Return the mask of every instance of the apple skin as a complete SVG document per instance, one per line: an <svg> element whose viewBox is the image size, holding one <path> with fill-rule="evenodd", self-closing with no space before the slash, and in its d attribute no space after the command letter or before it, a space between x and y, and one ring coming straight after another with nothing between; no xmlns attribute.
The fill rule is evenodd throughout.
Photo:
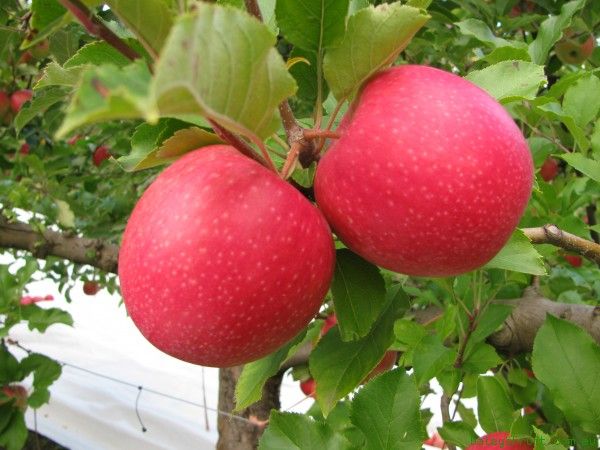
<svg viewBox="0 0 600 450"><path fill-rule="evenodd" d="M98 293L100 289L100 288L97 282L89 281L85 281L83 285L83 292L87 295L92 296Z"/></svg>
<svg viewBox="0 0 600 450"><path fill-rule="evenodd" d="M516 450L533 450L533 446L525 441L510 439L510 436L508 432L493 432L478 439L478 442L468 446L466 450L491 450L495 449Z"/></svg>
<svg viewBox="0 0 600 450"><path fill-rule="evenodd" d="M590 34L585 40L573 37L575 32L569 29L565 31L564 36L555 46L555 51L557 56L563 63L576 65L580 65L592 55L596 43L594 36Z"/></svg>
<svg viewBox="0 0 600 450"><path fill-rule="evenodd" d="M300 388L303 393L307 396L314 398L316 397L316 383L314 379L312 378L308 378L310 379L305 380L300 383Z"/></svg>
<svg viewBox="0 0 600 450"><path fill-rule="evenodd" d="M0 398L0 406L6 403L12 399L15 399L15 404L20 410L24 412L27 408L28 391L25 387L19 384L12 384L8 385L4 385L0 390L1 393ZM6 398L2 398L3 395Z"/></svg>
<svg viewBox="0 0 600 450"><path fill-rule="evenodd" d="M99 167L102 163L104 161L110 158L111 157L109 148L108 147L104 145L99 145L95 150L92 157L93 163L96 167Z"/></svg>
<svg viewBox="0 0 600 450"><path fill-rule="evenodd" d="M54 299L55 298L51 295L39 296L33 296L25 295L27 296L23 296L20 300L20 305L25 306L45 301L53 301Z"/></svg>
<svg viewBox="0 0 600 450"><path fill-rule="evenodd" d="M348 247L366 259L384 268L409 275L442 277L464 273L484 265L503 247L518 223L530 196L533 179L533 162L523 135L503 107L477 86L451 73L425 66L406 65L392 68L378 74L366 85L339 126L341 136L330 148L318 164L315 181L315 191L317 202L334 231Z"/></svg>
<svg viewBox="0 0 600 450"><path fill-rule="evenodd" d="M387 351L384 355L380 362L375 367L365 378L360 384L364 384L376 376L389 370L393 367L397 359L397 351Z"/></svg>
<svg viewBox="0 0 600 450"><path fill-rule="evenodd" d="M581 267L583 263L583 260L581 256L575 255L568 255L568 254L563 256L564 258L572 267L577 268Z"/></svg>
<svg viewBox="0 0 600 450"><path fill-rule="evenodd" d="M328 290L333 273L335 253L331 231L320 211L290 185L282 180L273 172L244 156L231 146L213 145L188 153L160 174L139 200L127 224L119 256L119 274L125 305L133 321L148 340L162 351L182 360L206 366L227 367L247 363L269 354L298 334L317 312Z"/></svg>
<svg viewBox="0 0 600 450"><path fill-rule="evenodd" d="M22 144L19 150L19 153L23 155L28 155L30 152L30 148L29 144L25 142L25 143Z"/></svg>
<svg viewBox="0 0 600 450"><path fill-rule="evenodd" d="M22 105L31 99L34 93L30 90L20 90L14 92L11 96L10 101L10 105L13 112L16 113L21 109Z"/></svg>
<svg viewBox="0 0 600 450"><path fill-rule="evenodd" d="M549 182L556 178L559 172L560 168L557 160L553 158L547 158L541 167L540 171L540 175L544 181Z"/></svg>
<svg viewBox="0 0 600 450"><path fill-rule="evenodd" d="M429 438L423 442L423 444L442 449L446 445L443 439L440 435L436 432Z"/></svg>

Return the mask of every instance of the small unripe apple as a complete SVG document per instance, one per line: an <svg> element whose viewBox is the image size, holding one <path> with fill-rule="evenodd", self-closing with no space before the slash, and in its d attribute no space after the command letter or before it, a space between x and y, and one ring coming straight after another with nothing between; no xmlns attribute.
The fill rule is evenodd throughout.
<svg viewBox="0 0 600 450"><path fill-rule="evenodd" d="M162 351L182 360L206 366L227 367L247 363L269 354L298 334L316 314L328 290L333 272L335 252L330 230L320 211L296 190L274 173L241 154L231 146L216 145L202 148L185 155L160 174L139 200L127 224L119 255L119 274L125 305L133 321L147 339Z"/></svg>
<svg viewBox="0 0 600 450"><path fill-rule="evenodd" d="M511 439L508 432L493 432L478 439L476 443L468 446L466 450L491 450L495 449L516 450L533 450L534 446L523 440Z"/></svg>
<svg viewBox="0 0 600 450"><path fill-rule="evenodd" d="M564 32L564 36L555 46L556 55L563 63L577 65L581 64L590 57L593 52L596 43L593 35L587 33L582 36L576 37L574 30L568 29Z"/></svg>
<svg viewBox="0 0 600 450"><path fill-rule="evenodd" d="M533 179L533 163L527 144L521 132L503 107L479 87L456 75L432 67L405 65L383 71L366 84L339 126L341 136L320 160L315 177L315 191L317 202L337 235L348 247L366 259L386 269L415 276L452 276L473 270L485 264L503 247L516 227L530 196Z"/></svg>
<svg viewBox="0 0 600 450"><path fill-rule="evenodd" d="M577 255L570 255L568 254L563 256L566 261L572 266L576 268L578 268L582 266L583 262L582 257Z"/></svg>
<svg viewBox="0 0 600 450"><path fill-rule="evenodd" d="M85 281L83 285L83 292L87 295L92 296L98 293L100 289L100 288L99 284L97 282L89 281Z"/></svg>
<svg viewBox="0 0 600 450"><path fill-rule="evenodd" d="M10 105L13 112L17 113L21 109L22 105L31 99L34 93L30 90L20 90L14 92L11 96L10 101Z"/></svg>
<svg viewBox="0 0 600 450"><path fill-rule="evenodd" d="M95 150L92 157L93 163L96 167L99 167L102 163L104 161L110 158L111 157L109 148L108 147L104 145L99 145Z"/></svg>
<svg viewBox="0 0 600 450"><path fill-rule="evenodd" d="M540 170L540 175L544 181L549 182L553 180L558 175L559 171L559 164L557 160L549 157L544 162Z"/></svg>
<svg viewBox="0 0 600 450"><path fill-rule="evenodd" d="M0 405L4 404L11 400L11 399L15 399L15 404L21 411L25 411L27 408L27 403L28 393L27 389L23 386L19 384L11 384L2 386L1 390L0 401Z"/></svg>
<svg viewBox="0 0 600 450"><path fill-rule="evenodd" d="M303 393L307 396L309 396L315 398L316 392L316 383L314 379L312 378L308 378L310 379L305 380L300 383L300 388Z"/></svg>

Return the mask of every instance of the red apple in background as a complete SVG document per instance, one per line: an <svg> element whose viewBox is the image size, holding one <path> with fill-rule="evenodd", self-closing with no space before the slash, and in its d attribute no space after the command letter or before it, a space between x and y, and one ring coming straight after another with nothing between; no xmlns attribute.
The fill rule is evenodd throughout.
<svg viewBox="0 0 600 450"><path fill-rule="evenodd" d="M586 32L577 34L576 30L568 29L564 33L563 37L555 46L556 56L564 63L577 65L581 64L590 57L593 52L596 43L593 35Z"/></svg>
<svg viewBox="0 0 600 450"><path fill-rule="evenodd" d="M570 255L566 254L568 255L564 255L564 259L572 266L576 268L578 268L582 266L583 261L581 256L575 255Z"/></svg>
<svg viewBox="0 0 600 450"><path fill-rule="evenodd" d="M305 380L300 383L300 387L303 393L307 396L309 396L315 398L316 390L316 383L314 379L312 378L308 378L310 379Z"/></svg>
<svg viewBox="0 0 600 450"><path fill-rule="evenodd" d="M0 405L4 404L11 400L11 399L15 399L15 404L21 411L25 411L27 408L27 403L28 393L27 389L23 386L19 384L11 384L2 386L1 390L0 399Z"/></svg>
<svg viewBox="0 0 600 450"><path fill-rule="evenodd" d="M227 367L247 363L269 354L299 333L317 313L331 282L335 255L331 232L320 211L290 185L282 180L273 172L244 156L231 146L216 145L202 148L185 155L160 174L139 200L127 224L119 254L119 274L124 301L129 314L144 336L159 349L179 359L204 366Z"/></svg>
<svg viewBox="0 0 600 450"><path fill-rule="evenodd" d="M83 292L87 295L93 296L94 295L98 292L99 292L100 288L99 284L97 282L89 281L85 281L83 285Z"/></svg>
<svg viewBox="0 0 600 450"><path fill-rule="evenodd" d="M55 298L51 295L41 296L31 296L27 295L22 297L20 301L20 305L25 306L36 303L44 301L53 301L54 299Z"/></svg>
<svg viewBox="0 0 600 450"><path fill-rule="evenodd" d="M557 160L553 158L547 158L544 162L540 170L540 175L544 181L549 182L553 180L558 175L559 171L559 164Z"/></svg>
<svg viewBox="0 0 600 450"><path fill-rule="evenodd" d="M48 56L50 50L49 41L48 39L44 39L38 43L33 46L30 51L31 51L32 56L37 59L42 59Z"/></svg>
<svg viewBox="0 0 600 450"><path fill-rule="evenodd" d="M10 106L10 99L8 95L4 91L0 91L0 119L3 119L8 112L9 114Z"/></svg>
<svg viewBox="0 0 600 450"><path fill-rule="evenodd" d="M445 443L444 441L439 434L439 433L435 432L430 438L423 442L426 446L427 445L441 449L445 447Z"/></svg>
<svg viewBox="0 0 600 450"><path fill-rule="evenodd" d="M391 369L394 365L396 361L397 357L397 351L387 351L384 355L382 359L378 364L365 378L361 383L362 384L366 383L374 377L378 375Z"/></svg>
<svg viewBox="0 0 600 450"><path fill-rule="evenodd" d="M325 320L322 327L320 334L321 337L325 335L329 330L337 324L337 318L335 314L330 314Z"/></svg>
<svg viewBox="0 0 600 450"><path fill-rule="evenodd" d="M470 271L484 265L503 247L518 223L530 196L533 178L532 158L522 133L502 106L481 89L463 78L431 67L406 65L384 70L367 83L340 125L341 138L333 144L318 164L315 180L315 190L317 202L338 237L351 249L366 259L386 269L415 276L451 276Z"/></svg>
<svg viewBox="0 0 600 450"><path fill-rule="evenodd" d="M31 99L34 93L30 90L20 90L16 91L11 95L10 102L11 109L16 113L21 109L22 105Z"/></svg>
<svg viewBox="0 0 600 450"><path fill-rule="evenodd" d="M533 450L534 447L526 441L511 439L508 432L494 432L478 439L477 443L468 446L466 450L490 450L494 449L517 450Z"/></svg>
<svg viewBox="0 0 600 450"><path fill-rule="evenodd" d="M71 145L75 145L81 138L82 137L78 134L73 136L67 140L67 144Z"/></svg>
<svg viewBox="0 0 600 450"><path fill-rule="evenodd" d="M104 161L110 158L110 152L108 147L104 145L101 145L96 148L93 154L93 164L97 167L99 167L102 163Z"/></svg>
<svg viewBox="0 0 600 450"><path fill-rule="evenodd" d="M23 155L25 155L29 154L30 150L30 147L28 143L26 142L22 144L19 150L19 153Z"/></svg>

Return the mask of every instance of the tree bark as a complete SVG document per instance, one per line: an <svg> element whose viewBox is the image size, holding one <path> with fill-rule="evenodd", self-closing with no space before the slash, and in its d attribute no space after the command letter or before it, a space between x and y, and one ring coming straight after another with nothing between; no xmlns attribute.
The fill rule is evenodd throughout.
<svg viewBox="0 0 600 450"><path fill-rule="evenodd" d="M252 450L257 448L259 439L263 431L263 427L224 415L219 415L218 422L219 439L217 445L217 450ZM269 379L264 385L262 399L238 414L246 418L253 416L262 421L268 420L271 409L280 409L280 389L283 372ZM235 407L235 388L243 366L220 369L219 374L219 411L232 412Z"/></svg>

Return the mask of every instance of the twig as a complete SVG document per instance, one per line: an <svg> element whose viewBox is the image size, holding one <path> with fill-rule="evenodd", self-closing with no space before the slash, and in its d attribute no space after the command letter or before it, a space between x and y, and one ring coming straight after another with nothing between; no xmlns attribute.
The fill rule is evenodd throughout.
<svg viewBox="0 0 600 450"><path fill-rule="evenodd" d="M600 265L600 244L584 239L562 230L555 225L551 224L544 225L546 226L535 228L526 228L522 229L525 235L535 244L551 244L569 251L577 253Z"/></svg>
<svg viewBox="0 0 600 450"><path fill-rule="evenodd" d="M253 148L239 137L223 127L213 120L208 118L208 120L216 134L222 139L230 144L240 151L241 153L257 162L266 167L269 167L266 161L252 149Z"/></svg>
<svg viewBox="0 0 600 450"><path fill-rule="evenodd" d="M79 0L59 0L60 3L75 16L82 25L93 35L102 39L132 61L141 58L139 54L131 48L114 33L100 20Z"/></svg>
<svg viewBox="0 0 600 450"><path fill-rule="evenodd" d="M586 207L587 224L591 227L597 224L596 215L595 216L596 210L596 204L592 203ZM591 230L590 235L593 241L600 244L600 237L597 231Z"/></svg>
<svg viewBox="0 0 600 450"><path fill-rule="evenodd" d="M303 134L306 139L315 139L319 138L330 139L338 139L342 136L340 134L334 131L329 130L311 129L304 129Z"/></svg>
<svg viewBox="0 0 600 450"><path fill-rule="evenodd" d="M444 423L450 423L451 421L449 410L450 402L450 397L444 393L441 397L440 403L440 407L442 418ZM456 448L453 444L445 443L449 450L456 450Z"/></svg>
<svg viewBox="0 0 600 450"><path fill-rule="evenodd" d="M263 20L259 5L258 4L257 0L245 0L245 6L247 11L252 15L256 17L259 21Z"/></svg>

